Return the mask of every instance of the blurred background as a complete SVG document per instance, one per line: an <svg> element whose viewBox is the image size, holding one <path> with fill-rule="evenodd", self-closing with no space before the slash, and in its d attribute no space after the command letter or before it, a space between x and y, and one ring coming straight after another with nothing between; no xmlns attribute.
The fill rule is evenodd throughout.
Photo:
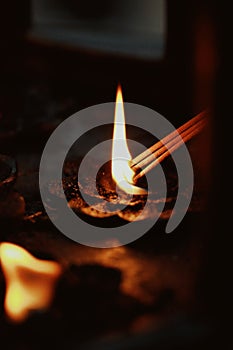
<svg viewBox="0 0 233 350"><path fill-rule="evenodd" d="M117 83L121 82L125 101L144 105L154 109L173 123L176 127L204 109L209 109L209 131L194 148L194 168L198 170L197 177L205 196L205 206L195 232L198 238L194 244L202 254L201 267L198 271L198 280L194 295L198 305L195 320L179 321L161 332L152 331L133 336L125 342L125 337L99 345L104 349L149 349L157 347L169 349L194 348L206 345L231 347L232 290L230 284L231 273L230 216L232 206L230 161L231 139L229 123L231 116L231 98L229 86L232 69L231 45L230 10L226 4L221 5L215 1L125 0L112 1L52 0L12 0L1 4L0 19L0 153L15 157L22 161L21 170L30 163L24 155L32 155L36 149L38 160L48 137L60 122L78 110L98 103L114 101ZM0 229L1 241L13 236L7 236L9 221ZM25 238L24 245L31 244ZM181 281L178 289L183 290ZM182 230L187 231L185 224Z"/></svg>
<svg viewBox="0 0 233 350"><path fill-rule="evenodd" d="M201 73L197 70L204 70L208 67L206 74L210 75L214 65L213 57L208 57L211 61L203 68L205 58L197 56L200 49L197 45L208 46L212 45L211 39L202 37L203 31L202 27L211 26L205 18L205 14L199 17L198 3L193 6L182 3L174 5L168 1L159 0L155 1L110 1L101 0L97 2L89 1L24 1L19 4L15 2L3 5L4 9L1 13L1 25L2 65L2 84L4 78L5 90L10 84L10 79L14 76L14 90L19 83L22 94L22 84L26 85L28 81L37 82L35 86L44 85L55 95L61 92L69 97L76 94L80 107L106 101L112 101L117 83L122 82L126 100L157 108L158 112L179 116L201 109L207 101L198 101L201 106L195 105L194 100L199 98L195 95L202 95L199 89L205 91L205 87L200 86L196 89L198 77ZM205 28L206 36L212 36L211 28ZM199 42L197 38L198 34L201 38Z"/></svg>

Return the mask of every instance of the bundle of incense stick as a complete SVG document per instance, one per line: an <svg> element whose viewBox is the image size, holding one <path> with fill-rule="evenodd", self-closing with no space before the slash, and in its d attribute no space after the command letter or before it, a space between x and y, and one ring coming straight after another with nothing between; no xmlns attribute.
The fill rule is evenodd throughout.
<svg viewBox="0 0 233 350"><path fill-rule="evenodd" d="M172 154L176 150L180 147L185 143L201 132L206 124L206 116L207 112L205 110L199 114L162 139L156 143L148 149L139 155L131 161L131 167L136 173L139 168L140 172L134 177L134 181L136 181L147 173Z"/></svg>

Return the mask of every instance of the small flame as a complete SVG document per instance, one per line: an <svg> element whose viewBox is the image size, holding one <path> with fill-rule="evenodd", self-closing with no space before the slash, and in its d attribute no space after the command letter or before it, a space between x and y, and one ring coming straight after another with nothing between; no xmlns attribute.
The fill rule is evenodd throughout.
<svg viewBox="0 0 233 350"><path fill-rule="evenodd" d="M24 249L16 245L9 243L2 243L0 246L0 258L4 276L6 280L6 294L4 304L5 311L9 319L14 322L21 322L25 320L33 310L44 310L48 308L52 301L55 284L61 273L61 268L56 262L46 261L37 259Z"/></svg>
<svg viewBox="0 0 233 350"><path fill-rule="evenodd" d="M130 161L133 159L128 148L126 136L125 117L121 86L118 86L117 92L115 109L114 128L113 134L112 155L112 177L116 183L118 187L128 194L135 195L139 195L147 193L144 189L138 187L133 184L133 180L135 173L130 166Z"/></svg>

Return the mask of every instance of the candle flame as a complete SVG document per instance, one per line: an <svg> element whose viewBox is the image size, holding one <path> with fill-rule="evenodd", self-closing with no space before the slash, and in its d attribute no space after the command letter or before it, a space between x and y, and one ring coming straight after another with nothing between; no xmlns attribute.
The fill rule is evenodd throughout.
<svg viewBox="0 0 233 350"><path fill-rule="evenodd" d="M112 154L112 166L111 170L112 172L112 177L116 183L118 187L128 194L135 195L140 195L148 193L143 189L134 185L133 180L135 173L130 166L130 161L133 159L128 148L126 136L125 115L124 110L124 106L121 87L122 86L118 86L116 100L115 108L114 127L113 135Z"/></svg>
<svg viewBox="0 0 233 350"><path fill-rule="evenodd" d="M24 249L14 244L8 243L2 243L0 246L0 258L3 272L6 282L6 292L4 304L5 311L9 319L14 322L22 322L28 317L31 311L47 309L51 304L53 296L55 284L61 273L61 268L56 262L46 261L37 259Z"/></svg>

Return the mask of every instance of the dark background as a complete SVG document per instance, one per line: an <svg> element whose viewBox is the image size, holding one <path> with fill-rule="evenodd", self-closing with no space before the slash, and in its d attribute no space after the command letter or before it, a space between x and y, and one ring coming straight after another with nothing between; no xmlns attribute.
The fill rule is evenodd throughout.
<svg viewBox="0 0 233 350"><path fill-rule="evenodd" d="M26 39L26 34L31 24L31 16L30 1L9 1L1 4L0 19L0 43L1 47L0 66L0 107L2 130L6 131L16 124L31 126L41 114L51 122L57 118L65 118L79 109L95 104L114 100L116 85L121 82L126 101L138 103L155 109L177 126L206 107L210 108L210 123L211 137L203 146L203 152L200 152L200 161L204 159L208 164L208 174L206 180L209 192L207 213L200 229L209 239L205 254L206 260L203 266L199 297L202 305L202 317L212 321L219 326L213 337L226 347L230 344L232 305L232 290L230 283L232 277L231 246L231 222L232 196L231 192L232 184L230 165L231 159L230 133L231 127L231 73L232 69L231 44L231 11L226 4L209 1L167 1L167 26L166 45L164 57L159 60L149 60L84 50L77 48L66 47ZM9 147L1 143L1 153L9 152ZM204 155L209 147L208 160ZM30 148L30 137L25 146ZM24 142L19 139L17 144Z"/></svg>

